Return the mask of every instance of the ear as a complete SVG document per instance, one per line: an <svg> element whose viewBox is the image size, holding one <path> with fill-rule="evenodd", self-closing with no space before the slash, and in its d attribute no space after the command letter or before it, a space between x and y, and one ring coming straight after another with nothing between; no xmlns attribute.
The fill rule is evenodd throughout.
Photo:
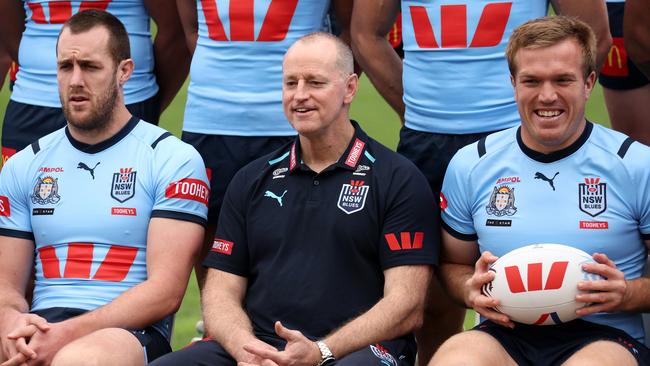
<svg viewBox="0 0 650 366"><path fill-rule="evenodd" d="M517 99L517 94L516 81L515 77L511 74L510 73L510 78L511 84L514 90L514 92L515 102Z"/></svg>
<svg viewBox="0 0 650 366"><path fill-rule="evenodd" d="M344 103L347 104L351 104L357 92L358 88L358 78L357 74L353 73L347 77L345 82L346 84L346 91L344 99Z"/></svg>
<svg viewBox="0 0 650 366"><path fill-rule="evenodd" d="M134 63L132 59L125 59L127 60L122 60L119 64L117 68L117 75L119 83L121 87L126 83L132 74L134 70Z"/></svg>
<svg viewBox="0 0 650 366"><path fill-rule="evenodd" d="M585 94L587 99L588 99L595 85L596 79L597 77L595 71L592 71L587 77L585 81Z"/></svg>

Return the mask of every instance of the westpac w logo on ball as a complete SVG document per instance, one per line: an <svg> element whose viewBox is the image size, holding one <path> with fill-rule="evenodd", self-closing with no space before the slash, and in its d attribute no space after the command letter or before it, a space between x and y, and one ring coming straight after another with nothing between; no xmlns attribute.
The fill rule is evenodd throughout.
<svg viewBox="0 0 650 366"><path fill-rule="evenodd" d="M118 202L122 203L134 197L135 191L136 176L136 172L131 168L120 168L119 172L113 174L112 184L111 185L111 197L118 201Z"/></svg>
<svg viewBox="0 0 650 366"><path fill-rule="evenodd" d="M364 185L364 181L358 180L351 180L349 184L343 184L337 204L337 207L347 214L351 214L359 211L364 208L367 195L369 190L369 186Z"/></svg>

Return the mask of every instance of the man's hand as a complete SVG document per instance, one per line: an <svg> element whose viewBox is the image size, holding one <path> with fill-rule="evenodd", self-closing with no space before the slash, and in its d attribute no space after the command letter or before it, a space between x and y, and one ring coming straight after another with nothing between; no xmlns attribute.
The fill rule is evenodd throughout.
<svg viewBox="0 0 650 366"><path fill-rule="evenodd" d="M278 335L287 341L284 351L278 351L257 345L249 344L245 345L244 349L248 352L262 359L262 362L252 365L269 366L277 365L282 366L314 366L320 362L320 352L317 345L297 330L291 330L283 326L278 320L275 324L275 330ZM239 363L238 366L247 366L252 364L244 363Z"/></svg>
<svg viewBox="0 0 650 366"><path fill-rule="evenodd" d="M238 362L238 365L265 365L263 366L270 365L272 366L276 364L269 360L265 360L257 355L248 351L247 349L255 349L266 350L272 352L277 352L276 348L258 339L254 339L244 345L241 351L238 355L234 355Z"/></svg>
<svg viewBox="0 0 650 366"><path fill-rule="evenodd" d="M499 300L490 297L483 294L481 288L486 284L495 279L495 273L488 270L491 264L495 262L498 258L488 251L482 253L475 265L475 270L472 276L465 282L465 303L477 312L484 317L509 328L514 328L514 324L507 315L500 313L493 309L500 304Z"/></svg>
<svg viewBox="0 0 650 366"><path fill-rule="evenodd" d="M2 332L7 335L1 337L2 354L6 357L6 361L0 366L20 365L29 360L33 359L37 356L36 352L27 345L29 339L38 332L46 332L51 328L46 320L38 315L26 313L21 313L14 317L5 327L9 332Z"/></svg>
<svg viewBox="0 0 650 366"><path fill-rule="evenodd" d="M602 280L584 281L578 282L578 289L587 292L576 295L576 301L589 304L584 307L577 310L576 315L583 316L600 312L614 312L621 311L625 301L627 286L626 280L623 272L617 269L616 264L604 254L600 253L593 253L593 259L598 263L587 263L582 265L584 271L602 276Z"/></svg>
<svg viewBox="0 0 650 366"><path fill-rule="evenodd" d="M28 347L35 352L35 356L27 363L31 366L48 366L58 351L75 338L74 333L67 324L67 322L62 322L49 324L49 330L42 332L38 331L33 334L27 344ZM8 336L17 339L27 335L33 329L29 327L24 327L12 333ZM22 362L6 363L12 360L10 360L1 366L15 366L22 365Z"/></svg>

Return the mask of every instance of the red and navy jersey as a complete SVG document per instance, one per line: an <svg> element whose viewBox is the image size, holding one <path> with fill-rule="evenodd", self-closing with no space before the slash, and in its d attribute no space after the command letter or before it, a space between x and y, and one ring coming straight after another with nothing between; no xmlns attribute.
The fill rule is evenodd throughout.
<svg viewBox="0 0 650 366"><path fill-rule="evenodd" d="M425 179L411 162L370 138L354 123L356 132L339 161L317 174L301 161L299 138L275 153L259 159L240 170L231 183L225 197L212 250L204 262L206 266L246 277L248 281L245 306L258 335L275 335L273 323L280 319L287 327L300 330L308 337L320 338L367 310L383 298L384 270L398 265L437 265L439 246L438 213L434 198Z"/></svg>

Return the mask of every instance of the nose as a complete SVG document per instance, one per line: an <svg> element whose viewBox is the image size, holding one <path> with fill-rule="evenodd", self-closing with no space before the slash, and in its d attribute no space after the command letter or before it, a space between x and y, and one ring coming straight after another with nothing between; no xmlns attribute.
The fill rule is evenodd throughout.
<svg viewBox="0 0 650 366"><path fill-rule="evenodd" d="M297 85L296 88L294 98L297 100L305 100L309 98L308 86L305 80L299 80Z"/></svg>
<svg viewBox="0 0 650 366"><path fill-rule="evenodd" d="M70 79L70 86L81 86L84 84L83 79L83 75L82 70L80 66L75 64L72 68Z"/></svg>
<svg viewBox="0 0 650 366"><path fill-rule="evenodd" d="M557 93L555 88L552 84L551 82L544 82L541 86L539 97L540 102L546 103L550 103L554 102L557 98Z"/></svg>

